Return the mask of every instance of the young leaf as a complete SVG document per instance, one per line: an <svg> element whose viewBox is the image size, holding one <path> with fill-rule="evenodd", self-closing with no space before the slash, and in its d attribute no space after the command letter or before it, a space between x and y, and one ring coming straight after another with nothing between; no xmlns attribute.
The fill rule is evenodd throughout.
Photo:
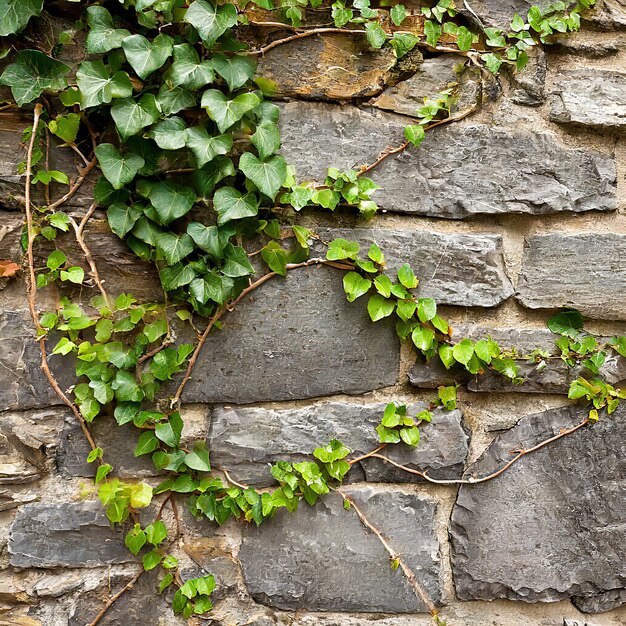
<svg viewBox="0 0 626 626"><path fill-rule="evenodd" d="M344 290L347 296L347 300L351 302L368 292L372 285L372 281L363 277L356 272L351 271L344 275L343 282Z"/></svg>
<svg viewBox="0 0 626 626"><path fill-rule="evenodd" d="M386 34L379 22L368 22L365 24L366 36L367 40L372 48L378 49L382 47L386 40Z"/></svg>
<svg viewBox="0 0 626 626"><path fill-rule="evenodd" d="M390 11L390 15L391 19L396 26L400 26L406 17L407 13L405 6L401 4L395 4Z"/></svg>
<svg viewBox="0 0 626 626"><path fill-rule="evenodd" d="M359 243L353 241L349 241L342 238L338 238L330 242L327 252L326 258L331 261L336 260L355 259L360 249Z"/></svg>
<svg viewBox="0 0 626 626"><path fill-rule="evenodd" d="M187 453L185 457L185 464L190 469L203 472L207 472L211 471L211 468L209 460L209 453L204 442L200 441L201 442L195 442L191 452Z"/></svg>
<svg viewBox="0 0 626 626"><path fill-rule="evenodd" d="M397 275L399 280L402 285L408 289L412 289L418 286L418 280L409 265L405 263L398 271Z"/></svg>
<svg viewBox="0 0 626 626"><path fill-rule="evenodd" d="M270 269L280 275L286 276L286 267L288 255L288 251L283 248L275 241L271 241L261 250L261 256Z"/></svg>
<svg viewBox="0 0 626 626"><path fill-rule="evenodd" d="M379 294L375 294L369 299L367 307L371 320L374 322L378 321L392 314L395 307L395 302L386 298Z"/></svg>

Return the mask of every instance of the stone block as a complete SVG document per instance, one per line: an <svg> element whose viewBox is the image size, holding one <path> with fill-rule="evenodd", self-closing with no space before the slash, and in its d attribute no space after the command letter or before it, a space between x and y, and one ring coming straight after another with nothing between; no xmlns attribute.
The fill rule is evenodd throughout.
<svg viewBox="0 0 626 626"><path fill-rule="evenodd" d="M258 407L215 407L209 439L212 463L216 466L226 468L240 481L252 484L272 485L274 481L269 471L269 464L282 460L297 462L311 459L314 448L326 445L331 439L338 439L354 451L353 457L370 451L380 444L375 429L382 419L385 403L366 404L361 402L325 402L307 407L273 409ZM431 475L438 478L456 478L462 473L467 452L467 438L461 424L462 414L457 410L451 412L436 410L431 424L425 424L421 429L422 438L417 448L410 448L403 444L389 446L384 453L397 462L424 470L428 469ZM377 482L396 482L415 481L417 477L400 471L378 459L369 459L361 462L366 480ZM414 415L427 406L409 405L409 414Z"/></svg>
<svg viewBox="0 0 626 626"><path fill-rule="evenodd" d="M245 526L243 541L239 554L248 591L257 602L282 609L375 613L411 613L428 611L423 601L417 597L400 570L392 570L389 566L389 555L376 537L362 525L354 511L344 510L341 495L334 493L325 497L313 507L303 504L295 515L281 509L274 519L261 527ZM379 492L370 488L363 490L347 490L372 524L376 526L416 574L416 579L437 605L441 602L442 594L439 572L438 544L434 526L435 504L414 494L397 491Z"/></svg>
<svg viewBox="0 0 626 626"><path fill-rule="evenodd" d="M371 173L371 177L383 188L372 196L383 209L395 212L456 219L482 214L518 213L541 215L563 212L607 211L616 209L616 173L614 159L588 149L567 147L549 133L479 124L445 126L431 132L418 150L410 148L401 154L387 158ZM294 102L281 105L282 151L288 162L295 163L299 178L303 180L323 180L329 166L346 169L374 162L385 147L401 145L407 118L370 109L359 109L319 103ZM304 134L307 142L300 141Z"/></svg>
<svg viewBox="0 0 626 626"><path fill-rule="evenodd" d="M607 600L607 594L613 594L613 603L597 610L606 610L620 604L616 597L623 593L625 576L626 513L622 504L626 495L621 477L625 474L624 435L626 427L626 409L623 404L612 416L603 416L597 424L586 426L524 457L495 479L476 485L461 486L451 519L452 563L457 596L463 600L491 600L501 598L531 602L551 602L571 598L592 610ZM585 417L585 409L570 406L523 417L516 426L500 435L477 462L467 470L466 476L483 477L499 469L520 449L527 449L580 422Z"/></svg>
<svg viewBox="0 0 626 626"><path fill-rule="evenodd" d="M611 233L553 234L532 236L526 239L518 286L517 299L527 308L576 308L584 314L595 319L626 320L626 235Z"/></svg>
<svg viewBox="0 0 626 626"><path fill-rule="evenodd" d="M372 325L364 302L347 303L343 289L341 272L327 267L307 267L290 272L287 278L275 277L253 292L231 313L223 318L223 332L211 334L204 346L183 397L184 402L232 402L240 404L261 401L276 401L307 398L338 393L357 394L394 384L398 379L399 357L399 344L392 324L383 322Z"/></svg>

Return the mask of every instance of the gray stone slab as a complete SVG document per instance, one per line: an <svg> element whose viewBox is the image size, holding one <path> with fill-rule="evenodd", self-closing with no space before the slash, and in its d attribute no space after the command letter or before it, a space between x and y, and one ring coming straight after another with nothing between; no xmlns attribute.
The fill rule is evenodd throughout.
<svg viewBox="0 0 626 626"><path fill-rule="evenodd" d="M607 593L623 593L626 580L626 518L624 480L626 473L626 408L623 404L612 416L603 416L597 424L585 427L524 457L497 478L481 484L461 486L451 519L452 563L457 596L463 600L504 598L528 602L557 601L575 596L592 611L595 600L605 600ZM513 428L500 435L477 462L466 471L467 476L482 477L500 468L520 449L528 448L580 422L585 416L585 408L570 406L525 417Z"/></svg>
<svg viewBox="0 0 626 626"><path fill-rule="evenodd" d="M444 126L431 132L419 149L409 149L399 155L389 157L370 174L382 188L372 196L383 209L395 212L456 219L478 214L522 213L538 215L595 210L607 211L616 209L616 173L614 159L594 151L566 146L549 133L477 124ZM406 118L381 111L308 102L294 102L281 105L282 151L288 162L294 163L301 180L323 179L329 166L345 169L373 162L386 147L402 144Z"/></svg>
<svg viewBox="0 0 626 626"><path fill-rule="evenodd" d="M540 106L545 100L545 83L547 71L547 66L546 55L542 49L538 48L531 48L528 53L529 57L527 65L522 71L512 73L511 84L512 89L510 97L515 103L527 106Z"/></svg>
<svg viewBox="0 0 626 626"><path fill-rule="evenodd" d="M347 303L343 289L341 272L327 267L310 267L291 271L286 279L278 277L266 282L223 319L223 331L209 336L183 395L184 402L232 402L240 404L261 401L275 401L307 398L338 393L356 394L391 385L397 381L399 364L399 346L392 323L380 322L374 325L370 320L364 302Z"/></svg>
<svg viewBox="0 0 626 626"><path fill-rule="evenodd" d="M352 450L355 456L368 452L380 445L375 428L382 418L386 403L367 404L360 402L326 402L308 407L273 409L254 407L216 407L212 419L209 441L212 463L216 466L227 468L237 479L245 483L269 485L275 483L269 471L269 464L282 460L297 462L310 459L314 449L325 445L332 439L339 439ZM404 444L389 446L384 453L396 461L414 468L427 469L432 476L440 478L458 477L462 473L467 453L467 437L461 425L462 413L457 410L451 412L436 410L431 424L424 425L421 429L422 438L417 448L410 448ZM377 482L414 482L417 477L397 470L377 459L368 459L362 463L366 480ZM409 415L415 415L427 405L409 405Z"/></svg>
<svg viewBox="0 0 626 626"><path fill-rule="evenodd" d="M611 233L602 234L585 233L572 235L558 234L538 235L526 239L518 288L517 299L525 306L532 309L565 307L579 309L583 314L593 318L621 320L626 320L626 235Z"/></svg>
<svg viewBox="0 0 626 626"><path fill-rule="evenodd" d="M130 562L135 559L125 546L123 541L124 533L120 527L113 531L101 505L96 501L58 504L36 503L27 505L20 508L10 530L9 543L10 564L15 567L93 567Z"/></svg>
<svg viewBox="0 0 626 626"><path fill-rule="evenodd" d="M579 69L560 72L555 79L551 96L550 118L552 122L615 131L626 131L626 72L622 72L592 69Z"/></svg>
<svg viewBox="0 0 626 626"><path fill-rule="evenodd" d="M319 611L343 611L405 613L426 612L427 608L416 596L400 570L392 570L389 566L389 556L378 539L363 527L354 511L344 511L342 499L338 494L329 494L312 508L305 504L293 515L282 509L275 518L258 529L252 525L246 525L239 555L248 591L257 602L279 608ZM377 527L416 574L417 582L424 587L435 603L441 603L442 592L439 577L438 545L434 528L435 504L414 494L399 491L381 492L369 489L356 491L347 490L372 524Z"/></svg>
<svg viewBox="0 0 626 626"><path fill-rule="evenodd" d="M414 293L421 297L431 297L441 304L486 307L496 306L512 295L513 290L504 265L502 238L498 235L484 234L455 234L432 232L421 230L412 232L384 229L333 229L315 228L325 242L340 237L359 242L363 258L372 243L377 243L386 255L387 269L391 275L405 263L409 263L421 281ZM324 253L320 246L319 253Z"/></svg>

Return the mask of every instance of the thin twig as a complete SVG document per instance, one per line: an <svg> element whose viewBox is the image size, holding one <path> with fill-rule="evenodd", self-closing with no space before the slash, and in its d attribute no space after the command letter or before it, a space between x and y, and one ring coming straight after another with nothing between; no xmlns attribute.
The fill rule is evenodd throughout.
<svg viewBox="0 0 626 626"><path fill-rule="evenodd" d="M125 593L133 588L133 587L145 572L146 570L142 568L121 590L114 595L110 597L101 610L97 615L87 626L96 626L104 616L109 609L116 601L120 597Z"/></svg>
<svg viewBox="0 0 626 626"><path fill-rule="evenodd" d="M253 56L259 56L263 55L270 50L280 45L285 44L300 39L314 35L326 33L338 33L354 35L368 33L365 30L336 28L313 28L313 29L298 33L282 39L277 40L259 49L248 52L248 55Z"/></svg>
<svg viewBox="0 0 626 626"><path fill-rule="evenodd" d="M79 175L66 194L62 197L48 206L48 210L54 210L69 201L76 193L82 185L90 171L96 166L97 162L96 156L94 157L85 168L79 171Z"/></svg>
<svg viewBox="0 0 626 626"><path fill-rule="evenodd" d="M385 448L389 444L385 443L384 443L379 446L373 450L361 456L347 461L350 465L352 465L362 460L369 458L374 454Z"/></svg>
<svg viewBox="0 0 626 626"><path fill-rule="evenodd" d="M222 468L213 468L215 469L222 472L226 478L228 482L242 489L248 489L248 485L243 484L233 479L229 472L226 469Z"/></svg>
<svg viewBox="0 0 626 626"><path fill-rule="evenodd" d="M359 518L362 524L372 532L376 536L390 556L391 560L398 564L417 597L425 604L433 617L437 616L438 610L433 601L423 587L417 582L415 574L402 558L391 546L382 534L380 530L373 525L367 518L363 512L355 503L352 497L338 490L343 499L348 502Z"/></svg>
<svg viewBox="0 0 626 626"><path fill-rule="evenodd" d="M90 163L89 159L80 151L74 142L68 142L66 145L79 155L85 166L88 166Z"/></svg>

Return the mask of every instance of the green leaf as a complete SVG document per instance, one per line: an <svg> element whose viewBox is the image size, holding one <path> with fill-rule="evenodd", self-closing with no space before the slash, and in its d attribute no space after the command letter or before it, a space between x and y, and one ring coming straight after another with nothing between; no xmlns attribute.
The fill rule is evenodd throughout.
<svg viewBox="0 0 626 626"><path fill-rule="evenodd" d="M102 143L96 147L95 152L104 176L111 184L114 189L120 189L132 181L145 163L144 159L140 156L131 152L122 155L112 144Z"/></svg>
<svg viewBox="0 0 626 626"><path fill-rule="evenodd" d="M388 276L381 274L374 279L374 284L378 293L385 297L385 298L389 298L391 295L393 287L393 283L391 281Z"/></svg>
<svg viewBox="0 0 626 626"><path fill-rule="evenodd" d="M225 275L232 278L235 278L249 275L254 273L254 269L250 263L246 251L241 247L228 244L225 249L224 254L226 261L222 270Z"/></svg>
<svg viewBox="0 0 626 626"><path fill-rule="evenodd" d="M428 45L432 47L436 47L438 42L442 35L442 29L441 25L437 23L430 20L426 20L424 24L424 33L426 37L426 41Z"/></svg>
<svg viewBox="0 0 626 626"><path fill-rule="evenodd" d="M177 264L171 267L165 267L161 268L159 274L163 288L167 291L173 290L190 283L195 278L196 274L193 268L189 265Z"/></svg>
<svg viewBox="0 0 626 626"><path fill-rule="evenodd" d="M400 437L408 446L414 447L418 445L420 440L420 432L417 427L413 426L414 427L406 427L400 429Z"/></svg>
<svg viewBox="0 0 626 626"><path fill-rule="evenodd" d="M73 113L69 113L66 115L59 115L56 119L52 120L48 123L48 127L51 132L59 137L66 142L74 142L78 133L80 122L80 115Z"/></svg>
<svg viewBox="0 0 626 626"><path fill-rule="evenodd" d="M327 446L316 448L313 453L313 456L324 463L329 463L343 459L352 451L346 446L340 440L332 439Z"/></svg>
<svg viewBox="0 0 626 626"><path fill-rule="evenodd" d="M394 444L400 442L400 436L398 431L394 429L387 428L381 424L375 428L379 436L379 441L382 443L389 443Z"/></svg>
<svg viewBox="0 0 626 626"><path fill-rule="evenodd" d="M198 32L204 43L206 48L210 49L219 37L237 23L237 10L233 4L229 3L216 7L210 2L206 0L195 0L189 7L184 18L186 22L190 23Z"/></svg>
<svg viewBox="0 0 626 626"><path fill-rule="evenodd" d="M218 215L218 224L223 224L228 221L250 217L257 215L259 207L258 199L255 194L251 192L243 194L233 187L221 187L215 194L213 200L215 209Z"/></svg>
<svg viewBox="0 0 626 626"><path fill-rule="evenodd" d="M396 4L391 8L390 15L391 19L396 26L400 26L406 17L407 13L405 6L401 4Z"/></svg>
<svg viewBox="0 0 626 626"><path fill-rule="evenodd" d="M66 263L67 259L66 255L60 250L54 250L48 257L46 262L46 266L52 271L53 271L61 267Z"/></svg>
<svg viewBox="0 0 626 626"><path fill-rule="evenodd" d="M440 386L438 389L438 397L441 402L443 406L446 410L452 410L456 409L456 405L457 391L456 386L452 385L453 386Z"/></svg>
<svg viewBox="0 0 626 626"><path fill-rule="evenodd" d="M161 593L171 585L174 579L174 577L172 573L167 573L160 582L159 585L159 592Z"/></svg>
<svg viewBox="0 0 626 626"><path fill-rule="evenodd" d="M223 54L215 54L210 61L211 66L226 82L231 92L241 87L249 80L253 77L256 69L256 62L248 56L236 55L229 57Z"/></svg>
<svg viewBox="0 0 626 626"><path fill-rule="evenodd" d="M161 222L165 225L185 215L190 211L194 204L196 199L196 194L192 188L180 185L167 181L163 181L158 183L150 185L148 189L147 197L154 208ZM176 261L169 263L173 265Z"/></svg>
<svg viewBox="0 0 626 626"><path fill-rule="evenodd" d="M410 125L405 127L404 132L405 138L412 144L418 148L425 138L425 132L423 126L419 125Z"/></svg>
<svg viewBox="0 0 626 626"><path fill-rule="evenodd" d="M467 365L474 354L474 345L472 341L466 338L464 339L453 347L453 355L456 361L464 365Z"/></svg>
<svg viewBox="0 0 626 626"><path fill-rule="evenodd" d="M349 272L343 276L343 286L349 302L352 302L359 297L367 293L371 287L372 281L363 277L356 272Z"/></svg>
<svg viewBox="0 0 626 626"><path fill-rule="evenodd" d="M168 332L168 324L166 318L161 318L152 323L145 325L143 329L143 333L150 343L152 343Z"/></svg>
<svg viewBox="0 0 626 626"><path fill-rule="evenodd" d="M333 260L356 259L358 253L360 249L359 243L353 241L349 241L342 238L338 238L330 242L326 257L329 260Z"/></svg>
<svg viewBox="0 0 626 626"><path fill-rule="evenodd" d="M143 392L139 387L132 373L124 370L119 370L111 383L111 387L115 390L115 396L116 400L121 401L140 402L144 396Z"/></svg>
<svg viewBox="0 0 626 626"><path fill-rule="evenodd" d="M120 99L111 107L110 112L120 136L124 139L136 134L142 129L155 123L160 118L160 112L154 95L147 93L142 96L141 99L137 101L131 98Z"/></svg>
<svg viewBox="0 0 626 626"><path fill-rule="evenodd" d="M502 60L500 59L499 55L493 53L490 53L482 55L482 59L489 70L492 74L496 75L498 72L502 64Z"/></svg>
<svg viewBox="0 0 626 626"><path fill-rule="evenodd" d="M284 157L280 156L275 156L265 160L261 160L251 153L247 152L240 157L239 168L245 175L248 179L252 181L261 192L273 200L286 179L287 173L286 163Z"/></svg>
<svg viewBox="0 0 626 626"><path fill-rule="evenodd" d="M366 34L366 38L368 42L373 48L378 49L382 47L386 41L386 34L379 22L367 22L365 25Z"/></svg>
<svg viewBox="0 0 626 626"><path fill-rule="evenodd" d="M194 155L198 167L201 167L213 160L216 156L227 154L231 149L233 144L233 140L231 135L210 136L205 128L201 127L195 127L187 129L186 144L191 150Z"/></svg>
<svg viewBox="0 0 626 626"><path fill-rule="evenodd" d="M0 77L0 84L11 87L11 92L18 106L22 106L38 98L45 90L60 91L67 85L65 75L71 70L68 66L36 50L21 50L16 55L14 63L8 66Z"/></svg>
<svg viewBox="0 0 626 626"><path fill-rule="evenodd" d="M431 298L418 298L418 305L417 309L418 313L418 317L421 322L426 322L432 320L436 315L437 309L437 305L435 301Z"/></svg>
<svg viewBox="0 0 626 626"><path fill-rule="evenodd" d="M145 431L139 436L137 444L134 451L134 456L138 457L152 452L158 448L159 442L155 435L152 431Z"/></svg>
<svg viewBox="0 0 626 626"><path fill-rule="evenodd" d="M384 255L380 248L374 242L370 247L368 251L368 257L374 262L380 265L384 265L385 261Z"/></svg>
<svg viewBox="0 0 626 626"><path fill-rule="evenodd" d="M417 303L411 300L398 300L396 310L397 314L402 320L406 322L413 317L417 308Z"/></svg>
<svg viewBox="0 0 626 626"><path fill-rule="evenodd" d="M581 313L575 310L568 310L560 313L554 316L547 321L547 326L553 333L569 337L575 339L583 328L583 319Z"/></svg>
<svg viewBox="0 0 626 626"><path fill-rule="evenodd" d="M84 109L102 104L109 104L113 98L129 98L132 94L133 88L127 73L122 71L117 72L111 76L102 61L86 61L81 64L77 72L77 84L81 93L81 108Z"/></svg>
<svg viewBox="0 0 626 626"><path fill-rule="evenodd" d="M253 93L244 93L230 100L220 91L215 89L211 89L204 92L201 99L201 106L206 109L210 116L216 123L220 132L224 132L243 117L247 112L257 107L261 102L257 95Z"/></svg>
<svg viewBox="0 0 626 626"><path fill-rule="evenodd" d="M145 554L142 561L144 570L148 571L153 569L159 565L163 557L161 551L155 549Z"/></svg>
<svg viewBox="0 0 626 626"><path fill-rule="evenodd" d="M122 425L131 422L140 409L140 404L133 402L117 402L114 412L114 416L118 425Z"/></svg>
<svg viewBox="0 0 626 626"><path fill-rule="evenodd" d="M144 508L148 506L152 500L152 489L147 483L137 483L132 485L130 493L130 505L134 508Z"/></svg>
<svg viewBox="0 0 626 626"><path fill-rule="evenodd" d="M513 18L511 22L511 29L515 32L519 32L525 29L525 24L523 19L516 13L515 13Z"/></svg>
<svg viewBox="0 0 626 626"><path fill-rule="evenodd" d="M161 33L151 41L139 34L135 34L124 39L122 45L124 52L129 63L139 77L143 80L162 66L172 54L173 44L173 39L168 35Z"/></svg>
<svg viewBox="0 0 626 626"><path fill-rule="evenodd" d="M175 448L179 446L183 425L183 423L178 412L174 412L169 417L167 422L163 423L159 423L155 425L155 434L157 438L170 447Z"/></svg>
<svg viewBox="0 0 626 626"><path fill-rule="evenodd" d="M395 301L384 298L381 294L376 294L369 298L367 307L371 320L375 322L387 317L393 313L395 305Z"/></svg>
<svg viewBox="0 0 626 626"><path fill-rule="evenodd" d="M217 261L221 259L223 255L223 250L228 242L228 238L223 236L217 226L206 226L198 222L190 222L187 227L187 232L192 238L198 247L209 254L213 261Z"/></svg>
<svg viewBox="0 0 626 626"><path fill-rule="evenodd" d="M158 123L147 132L145 136L153 139L160 148L167 150L176 150L184 147L187 139L187 127L185 122L182 118L174 116L166 119Z"/></svg>
<svg viewBox="0 0 626 626"><path fill-rule="evenodd" d="M193 446L192 451L188 453L185 458L185 463L187 467L193 470L204 472L210 472L211 468L209 460L209 451L207 450L205 442L196 442Z"/></svg>
<svg viewBox="0 0 626 626"><path fill-rule="evenodd" d="M460 26L457 32L457 45L461 51L467 51L471 49L473 41L473 37L471 32L464 26Z"/></svg>
<svg viewBox="0 0 626 626"><path fill-rule="evenodd" d="M17 33L23 29L28 23L31 17L39 15L43 7L43 0L2 0L0 3L0 35L2 37Z"/></svg>
<svg viewBox="0 0 626 626"><path fill-rule="evenodd" d="M190 90L197 90L214 81L214 73L210 61L201 61L197 52L192 45L185 43L173 46L173 53L174 59L171 66L164 75L164 80L169 84L174 87L180 86Z"/></svg>
<svg viewBox="0 0 626 626"><path fill-rule="evenodd" d="M283 248L275 241L271 241L261 250L261 256L270 269L280 275L286 276L286 267L288 256L288 251Z"/></svg>
<svg viewBox="0 0 626 626"><path fill-rule="evenodd" d="M193 252L194 248L193 241L189 235L185 233L180 235L176 235L168 232L160 235L157 240L156 245L157 249L164 257L167 262L171 267Z"/></svg>
<svg viewBox="0 0 626 626"><path fill-rule="evenodd" d="M133 206L128 206L118 203L116 203L107 208L107 218L111 230L121 238L124 238L127 233L132 229L135 223L141 216L141 211L137 208Z"/></svg>
<svg viewBox="0 0 626 626"><path fill-rule="evenodd" d="M390 42L390 43L394 50L395 56L399 59L403 58L409 52L418 44L419 38L415 35L411 33L405 33L395 32Z"/></svg>
<svg viewBox="0 0 626 626"><path fill-rule="evenodd" d="M280 147L280 132L276 123L269 121L264 121L256 127L256 132L252 135L251 140L253 144L257 149L260 158L264 159L275 153Z"/></svg>
<svg viewBox="0 0 626 626"><path fill-rule="evenodd" d="M85 11L86 19L89 29L86 40L86 51L90 54L102 54L117 48L121 47L123 40L132 34L126 29L115 29L111 15L108 10L100 6L88 6Z"/></svg>
<svg viewBox="0 0 626 626"><path fill-rule="evenodd" d="M139 524L135 524L134 528L132 529L126 534L124 542L126 546L131 552L135 556L140 552L141 548L145 545L146 541L146 534L141 528Z"/></svg>
<svg viewBox="0 0 626 626"><path fill-rule="evenodd" d="M164 116L168 116L177 113L182 110L195 106L196 102L196 98L193 93L181 87L170 88L166 85L162 85L157 95L157 102Z"/></svg>
<svg viewBox="0 0 626 626"><path fill-rule="evenodd" d="M153 523L149 525L145 528L145 532L146 536L148 542L156 547L158 547L167 537L167 528L162 520L158 520Z"/></svg>
<svg viewBox="0 0 626 626"><path fill-rule="evenodd" d="M195 278L190 284L190 292L198 301L204 304L209 300L222 304L230 298L233 292L234 282L231 278L227 277L216 271L214 271L199 278Z"/></svg>
<svg viewBox="0 0 626 626"><path fill-rule="evenodd" d="M434 347L435 339L434 333L431 329L420 326L413 329L411 336L414 344L417 349L423 351L427 351Z"/></svg>
<svg viewBox="0 0 626 626"><path fill-rule="evenodd" d="M626 358L626 336L617 336L611 338L608 343L617 353Z"/></svg>
<svg viewBox="0 0 626 626"><path fill-rule="evenodd" d="M405 263L398 271L397 275L399 280L402 285L408 289L412 289L418 286L418 282L419 282L414 273L409 265Z"/></svg>
<svg viewBox="0 0 626 626"><path fill-rule="evenodd" d="M94 480L94 482L96 485L102 481L112 470L112 466L105 463L98 467Z"/></svg>

